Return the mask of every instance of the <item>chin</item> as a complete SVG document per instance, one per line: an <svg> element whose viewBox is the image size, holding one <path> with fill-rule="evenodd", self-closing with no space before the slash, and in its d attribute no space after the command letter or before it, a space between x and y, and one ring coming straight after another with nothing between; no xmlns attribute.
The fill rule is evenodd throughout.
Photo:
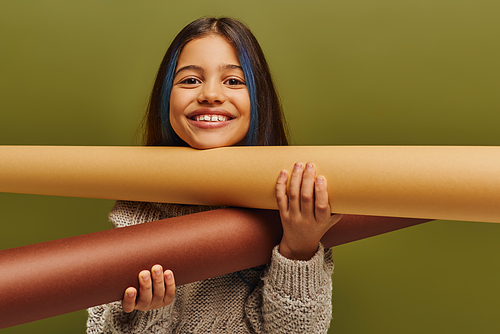
<svg viewBox="0 0 500 334"><path fill-rule="evenodd" d="M229 140L223 140L217 139L211 140L207 139L205 140L198 140L191 142L187 142L189 146L193 148L202 150L207 149L219 148L224 147L228 147L237 145L241 145L244 143L244 139L240 140L241 141Z"/></svg>
<svg viewBox="0 0 500 334"><path fill-rule="evenodd" d="M230 145L228 145L224 143L195 143L191 144L189 143L192 148L203 150L206 149L210 149L224 147L232 146L232 144Z"/></svg>

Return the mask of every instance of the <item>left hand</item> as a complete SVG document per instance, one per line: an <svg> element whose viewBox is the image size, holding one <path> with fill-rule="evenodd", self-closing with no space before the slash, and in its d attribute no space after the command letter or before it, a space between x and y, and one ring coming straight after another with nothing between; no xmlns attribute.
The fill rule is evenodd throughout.
<svg viewBox="0 0 500 334"><path fill-rule="evenodd" d="M280 253L287 258L295 260L308 260L316 253L321 239L326 232L343 217L338 214L331 215L330 205L328 195L326 180L323 176L316 176L316 167L312 162L305 165L299 162L294 165L289 187L287 192L288 171L282 170L276 182L276 197L283 227L283 236L280 245Z"/></svg>
<svg viewBox="0 0 500 334"><path fill-rule="evenodd" d="M164 306L170 305L173 301L175 297L175 291L176 289L174 276L171 270L167 270L163 271L162 265L157 264L152 267L151 271L147 270L141 271L138 276L140 288L139 293L135 287L130 287L126 289L122 301L122 308L124 312L129 313L136 309L143 311L157 309Z"/></svg>

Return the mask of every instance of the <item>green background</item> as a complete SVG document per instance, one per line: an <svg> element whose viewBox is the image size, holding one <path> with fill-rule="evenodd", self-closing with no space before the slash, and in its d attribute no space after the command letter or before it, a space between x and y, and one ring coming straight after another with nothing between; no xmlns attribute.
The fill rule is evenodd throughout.
<svg viewBox="0 0 500 334"><path fill-rule="evenodd" d="M196 0L180 2L154 0L116 1L26 1L2 0L0 4L0 145L137 145L136 135L158 65L170 41L185 24L203 15L231 16L246 21L258 38L268 58L283 101L296 145L499 145L500 105L499 91L500 77L500 2L496 0L262 1L220 1L215 3ZM500 225L472 222L438 221L335 247L334 310L330 333L499 333ZM0 249L56 239L111 228L106 217L112 201L12 194L0 194ZM86 313L81 311L3 330L2 333L84 333Z"/></svg>

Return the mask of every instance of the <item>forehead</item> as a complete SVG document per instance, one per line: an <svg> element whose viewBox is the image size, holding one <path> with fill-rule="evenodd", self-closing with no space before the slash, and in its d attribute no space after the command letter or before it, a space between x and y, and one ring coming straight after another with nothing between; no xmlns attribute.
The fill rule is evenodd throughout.
<svg viewBox="0 0 500 334"><path fill-rule="evenodd" d="M233 46L223 37L216 35L210 35L190 41L184 47L178 59L177 68L190 65L195 65L205 67L219 66L222 64L231 64L240 65L237 53Z"/></svg>

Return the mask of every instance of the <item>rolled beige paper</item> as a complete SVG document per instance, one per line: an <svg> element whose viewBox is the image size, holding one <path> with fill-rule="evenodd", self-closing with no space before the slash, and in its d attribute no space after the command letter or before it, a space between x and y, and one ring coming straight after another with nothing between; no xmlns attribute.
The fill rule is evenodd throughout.
<svg viewBox="0 0 500 334"><path fill-rule="evenodd" d="M366 215L490 222L500 222L500 147L424 146L342 146L232 147L203 150L175 147L81 147L1 146L0 151L0 191L5 192L176 203L223 205L271 209L277 209L274 194L275 181L281 168L290 170L296 161L316 163L319 173L327 177L333 212Z"/></svg>

